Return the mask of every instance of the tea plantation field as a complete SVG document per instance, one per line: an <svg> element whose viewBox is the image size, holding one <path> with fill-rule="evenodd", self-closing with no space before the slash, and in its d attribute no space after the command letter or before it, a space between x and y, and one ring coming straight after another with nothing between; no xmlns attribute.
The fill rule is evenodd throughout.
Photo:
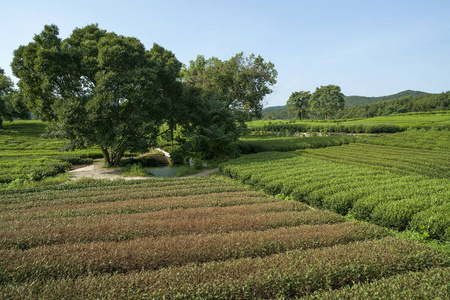
<svg viewBox="0 0 450 300"><path fill-rule="evenodd" d="M370 137L360 141L365 142L327 148L299 150L294 152L267 152L244 156L221 165L222 172L245 183L255 186L270 194L281 194L316 207L323 208L364 221L399 230L410 229L426 236L446 242L450 242L450 152L448 151L449 131L405 132L376 138Z"/></svg>
<svg viewBox="0 0 450 300"><path fill-rule="evenodd" d="M0 130L0 188L14 181L18 183L25 181L36 181L62 173L68 170L72 164L88 164L92 163L92 158L97 158L102 157L100 149L93 148L68 152L59 151L65 145L63 140L43 138L41 135L45 133L46 123L39 121L16 121L14 122L4 122L4 128L7 130Z"/></svg>
<svg viewBox="0 0 450 300"><path fill-rule="evenodd" d="M367 292L384 290L387 285L392 293L403 293L406 287L410 293L444 297L449 295L450 260L440 253L417 243L393 238L384 228L365 223L347 221L336 213L312 208L300 202L278 199L240 186L222 177L211 178L157 179L134 181L98 181L88 180L59 186L5 191L0 196L0 299L78 299L82 298L149 299L236 299L309 297L318 298L350 294L363 297ZM411 286L411 279L424 284Z"/></svg>
<svg viewBox="0 0 450 300"><path fill-rule="evenodd" d="M254 135L242 141L254 152L264 151L228 161L220 166L223 173L237 180L220 175L204 178L156 178L132 181L107 181L85 179L59 185L0 190L0 299L336 299L395 298L450 299L450 255L413 241L398 238L386 228L411 231L441 243L449 243L450 234L449 131L412 130L381 136L350 137L346 136L298 137L276 137L272 135ZM97 149L65 153L58 150L64 142L41 138L46 126L40 121L6 123L8 129L0 132L0 175L16 180L23 180L55 163L69 165L73 161L97 157ZM256 191L239 184L238 180L255 187Z"/></svg>
<svg viewBox="0 0 450 300"><path fill-rule="evenodd" d="M362 119L314 120L284 121L276 120L262 120L247 122L248 126L251 131L260 133L277 132L292 134L298 132L335 132L358 133L391 133L414 129L448 130L450 127L450 113L447 111L439 112L421 112L400 114Z"/></svg>

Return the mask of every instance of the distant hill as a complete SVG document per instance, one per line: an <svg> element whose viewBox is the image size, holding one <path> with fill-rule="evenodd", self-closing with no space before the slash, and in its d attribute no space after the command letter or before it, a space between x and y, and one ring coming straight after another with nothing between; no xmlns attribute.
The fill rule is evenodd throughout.
<svg viewBox="0 0 450 300"><path fill-rule="evenodd" d="M388 100L396 99L408 96L412 96L416 97L428 94L424 92L418 91L409 90L405 90L396 94L378 97L353 96L344 96L345 104L345 108L355 106L359 106ZM277 119L290 119L287 109L286 105L282 106L275 106L264 108L262 112L264 120L270 117Z"/></svg>
<svg viewBox="0 0 450 300"><path fill-rule="evenodd" d="M424 92L418 91L407 90L396 94L386 96L376 97L353 96L344 96L345 102L345 107L359 106L362 105L374 103L380 101L382 101L396 99L408 96L418 97L421 96L428 94Z"/></svg>

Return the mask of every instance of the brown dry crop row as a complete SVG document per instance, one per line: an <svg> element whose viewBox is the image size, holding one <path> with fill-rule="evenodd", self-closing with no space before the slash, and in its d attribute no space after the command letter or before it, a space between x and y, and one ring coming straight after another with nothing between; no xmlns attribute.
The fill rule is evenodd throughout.
<svg viewBox="0 0 450 300"><path fill-rule="evenodd" d="M170 299L222 299L289 298L307 295L317 290L336 289L354 283L370 281L410 271L425 270L432 267L442 267L449 266L449 261L441 254L417 243L389 238L380 240L368 241L304 251L293 251L260 258L246 258L221 262L212 262L201 264L190 264L183 266L150 271L132 272L125 274L92 275L76 278L53 279L46 281L32 281L19 285L12 284L4 286L2 297L7 298L17 298L18 290L23 298L68 299L106 298L117 299L165 298Z"/></svg>
<svg viewBox="0 0 450 300"><path fill-rule="evenodd" d="M100 242L59 245L39 247L24 251L18 250L0 250L0 268L4 274L0 278L3 283L24 281L37 279L63 277L75 277L90 274L110 273L117 272L123 273L135 270L154 270L171 266L178 266L193 262L198 263L247 257L261 257L296 249L310 249L384 237L388 235L387 230L372 225L353 222L346 222L337 224L313 226L309 225L287 228L281 228L264 231L248 231L217 234L196 234L185 236L146 238L117 243L113 242Z"/></svg>
<svg viewBox="0 0 450 300"><path fill-rule="evenodd" d="M78 185L78 184L47 188L44 187L42 190L25 192L22 190L11 190L0 193L0 203L8 204L24 202L57 200L66 198L85 197L89 197L103 194L106 191L114 193L123 190L152 190L188 187L198 185L209 185L214 182L207 178L203 178L199 177L180 180L164 178L158 178L146 180L112 182L103 182L95 186L90 186Z"/></svg>
<svg viewBox="0 0 450 300"><path fill-rule="evenodd" d="M316 210L271 212L261 212L252 214L244 211L251 206L236 206L238 207L212 208L195 208L189 214L189 209L174 210L140 214L85 217L50 220L45 219L45 226L37 225L44 220L30 221L28 226L22 226L22 230L0 230L0 249L16 248L27 249L43 245L99 241L122 241L145 237L184 235L196 233L213 233L250 230L263 230L286 226L290 227L307 224L330 224L346 221L343 217L332 212ZM236 211L233 213L225 213L231 208ZM210 213L200 213L209 209Z"/></svg>
<svg viewBox="0 0 450 300"><path fill-rule="evenodd" d="M279 200L275 198L266 196L259 192L253 191L235 192L213 193L205 195L182 196L174 197L161 197L156 200L148 199L135 199L122 201L90 203L69 205L68 204L48 207L36 207L25 210L15 210L0 212L0 222L15 221L27 221L45 218L62 218L82 216L90 216L104 214L125 214L149 212L170 209L205 207L219 206L220 207L237 205L274 202Z"/></svg>
<svg viewBox="0 0 450 300"><path fill-rule="evenodd" d="M61 198L57 198L49 200L42 199L40 200L34 200L30 202L26 201L18 201L14 202L11 198L9 201L14 203L3 203L7 205L0 205L0 211L7 211L21 209L29 209L35 207L48 207L52 206L78 204L123 201L133 199L143 199L165 197L185 196L194 195L198 195L214 193L245 191L243 187L232 185L223 185L219 183L211 184L202 184L183 187L184 186L178 186L168 189L167 187L155 189L144 188L135 190L129 189L117 190L113 192L106 190L102 192L80 196L74 195L70 197L61 193Z"/></svg>
<svg viewBox="0 0 450 300"><path fill-rule="evenodd" d="M302 211L310 208L303 203L295 201L289 201L274 199L276 201L251 204L246 204L234 206L216 206L187 208L171 209L170 208L162 210L131 214L109 215L80 216L68 217L63 220L56 218L43 218L35 220L29 220L21 221L15 220L2 222L3 229L9 231L17 231L30 228L54 227L61 223L63 227L78 224L99 224L105 221L109 223L113 220L118 220L121 224L131 220L140 222L140 220L150 220L187 219L203 218L218 215L234 214L245 215L254 214L262 212L274 212L297 211ZM152 203L156 203L160 200L155 198L143 200Z"/></svg>
<svg viewBox="0 0 450 300"><path fill-rule="evenodd" d="M450 299L450 268L434 268L421 272L410 272L386 278L369 283L361 283L351 286L347 286L338 290L326 291L320 291L301 299L306 300L320 299L335 300L366 299L370 296L373 299Z"/></svg>

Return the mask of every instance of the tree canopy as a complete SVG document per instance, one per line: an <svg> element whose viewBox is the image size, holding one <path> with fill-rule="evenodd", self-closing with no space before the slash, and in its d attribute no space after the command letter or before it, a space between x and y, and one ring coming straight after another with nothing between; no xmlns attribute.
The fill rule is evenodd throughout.
<svg viewBox="0 0 450 300"><path fill-rule="evenodd" d="M312 94L308 91L301 91L299 92L293 92L287 102L287 105L288 111L291 115L295 115L297 117L301 120L307 117L309 112L309 100Z"/></svg>
<svg viewBox="0 0 450 300"><path fill-rule="evenodd" d="M339 86L335 85L329 85L325 86L321 86L320 88L316 88L316 90L311 96L309 102L310 102L311 110L321 117L322 117L326 120L327 118L335 115L339 110L343 110L345 102L344 97Z"/></svg>
<svg viewBox="0 0 450 300"><path fill-rule="evenodd" d="M270 87L276 83L277 72L271 62L265 62L261 56L256 56L252 54L246 58L242 52L237 54L227 61L222 61L215 57L207 59L200 54L195 61L190 61L190 65L182 70L182 76L187 85L201 88L209 92L214 92L225 105L234 112L237 118L241 121L253 117L260 117L262 109L262 101L265 95L270 94L272 91Z"/></svg>
<svg viewBox="0 0 450 300"><path fill-rule="evenodd" d="M58 37L59 32L57 25L47 25L42 32L34 37L34 41L25 46L21 46L14 52L13 73L20 79L19 84L34 114L42 119L54 121L51 130L52 135L69 139L71 148L93 145L100 146L107 164L117 165L125 151L146 152L150 142L154 140L160 126L168 117L170 103L174 98L172 94L174 84L182 66L171 52L155 44L149 52L138 39L119 35L99 29L97 25L89 25L83 28L76 28L68 39L62 40Z"/></svg>
<svg viewBox="0 0 450 300"><path fill-rule="evenodd" d="M21 94L14 89L14 85L10 78L5 75L4 70L0 68L0 129L4 128L3 127L3 120L11 121L15 118L29 119L29 115L28 111L23 102L23 98Z"/></svg>

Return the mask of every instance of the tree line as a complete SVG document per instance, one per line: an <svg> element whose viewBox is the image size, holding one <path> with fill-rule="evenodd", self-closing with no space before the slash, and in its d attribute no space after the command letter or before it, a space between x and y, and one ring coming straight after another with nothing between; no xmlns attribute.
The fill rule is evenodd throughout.
<svg viewBox="0 0 450 300"><path fill-rule="evenodd" d="M83 148L96 145L101 148L106 164L117 165L126 151L145 152L156 143L158 137L165 136L174 143L174 130L178 128L177 142L182 145L182 152L201 152L206 159L228 152L245 128L244 120L261 116L263 96L272 92L270 87L276 83L277 73L272 62L265 62L261 56L237 54L226 62L214 57L207 59L200 55L187 66L183 66L172 52L155 43L149 51L137 38L119 35L99 28L95 23L82 28L76 28L68 38L60 39L57 25L46 25L41 33L34 36L33 41L16 49L11 67L14 75L19 78L17 95L20 95L22 107L28 109L36 117L49 123L49 136L67 139L67 149ZM1 103L13 103L12 82L1 72ZM5 113L1 110L1 118L10 117ZM161 130L163 124L167 124L168 130Z"/></svg>
<svg viewBox="0 0 450 300"><path fill-rule="evenodd" d="M326 120L336 115L337 112L344 109L344 97L339 86L335 85L329 85L325 86L317 87L314 93L306 91L293 92L287 102L288 113L295 116L300 120L312 117L319 117Z"/></svg>
<svg viewBox="0 0 450 300"><path fill-rule="evenodd" d="M375 102L377 103L368 104L360 106L355 106L347 108L337 113L336 117L344 119L361 118L366 118L380 116L384 116L401 113L414 112L437 111L444 111L450 109L450 92L447 92L439 94L427 94L420 96L408 96L397 99Z"/></svg>

